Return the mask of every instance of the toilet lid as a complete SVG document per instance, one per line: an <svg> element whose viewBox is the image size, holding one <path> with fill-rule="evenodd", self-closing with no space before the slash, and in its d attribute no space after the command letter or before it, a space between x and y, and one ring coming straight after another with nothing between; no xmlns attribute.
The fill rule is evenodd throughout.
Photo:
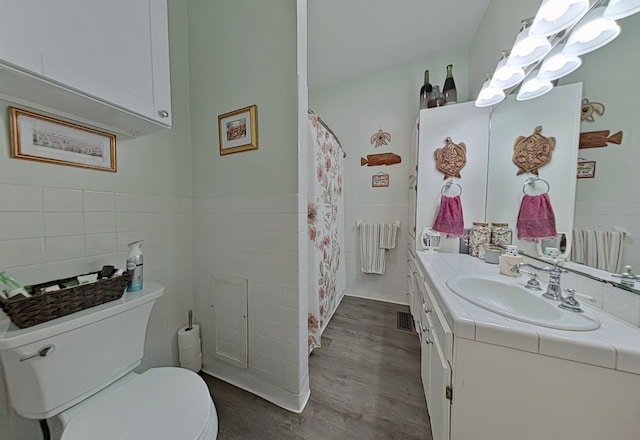
<svg viewBox="0 0 640 440"><path fill-rule="evenodd" d="M70 420L60 439L65 440L85 440L154 439L191 440L198 439L208 427L212 404L212 400L207 386L199 376L191 371L178 368L167 367L148 370L88 407Z"/></svg>

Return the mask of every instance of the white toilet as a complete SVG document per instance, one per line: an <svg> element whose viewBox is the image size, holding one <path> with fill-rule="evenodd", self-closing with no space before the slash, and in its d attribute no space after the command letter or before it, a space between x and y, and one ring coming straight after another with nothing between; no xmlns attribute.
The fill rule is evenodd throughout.
<svg viewBox="0 0 640 440"><path fill-rule="evenodd" d="M198 375L188 370L170 367L152 368L140 374L133 372L143 358L146 327L154 301L164 293L164 287L153 283L146 283L143 291L128 293L120 300L114 301L25 329L18 329L8 321L0 322L0 356L4 369L11 406L23 417L41 420L56 416L61 426L63 440L110 440L127 439L216 440L218 423L216 410L207 386Z"/></svg>

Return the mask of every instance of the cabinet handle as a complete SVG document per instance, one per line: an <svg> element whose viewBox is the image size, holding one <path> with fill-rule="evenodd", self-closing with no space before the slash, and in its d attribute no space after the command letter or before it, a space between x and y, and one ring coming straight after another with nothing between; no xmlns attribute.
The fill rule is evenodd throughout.
<svg viewBox="0 0 640 440"><path fill-rule="evenodd" d="M54 349L54 345L47 345L42 348L35 353L32 354L25 357L20 358L19 361L21 362L38 357L45 357L49 355Z"/></svg>
<svg viewBox="0 0 640 440"><path fill-rule="evenodd" d="M158 116L162 117L160 118L165 118L169 117L169 112L165 110L161 110L159 111L158 112Z"/></svg>

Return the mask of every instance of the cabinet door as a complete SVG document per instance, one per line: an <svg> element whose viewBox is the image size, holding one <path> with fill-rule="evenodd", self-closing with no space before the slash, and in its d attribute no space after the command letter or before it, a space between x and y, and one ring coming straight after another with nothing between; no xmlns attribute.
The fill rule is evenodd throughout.
<svg viewBox="0 0 640 440"><path fill-rule="evenodd" d="M408 301L410 309L411 314L416 321L415 299L416 293L416 276L417 272L415 268L415 263L411 255L408 261L408 290Z"/></svg>
<svg viewBox="0 0 640 440"><path fill-rule="evenodd" d="M36 74L42 74L42 52L41 43L45 37L45 26L47 22L47 9L43 7L42 0L0 0L0 59L11 65Z"/></svg>
<svg viewBox="0 0 640 440"><path fill-rule="evenodd" d="M451 384L451 369L449 364L445 357L441 346L437 338L433 338L431 346L429 376L429 387L427 391L427 397L433 440L449 440L450 432L451 401L446 397L447 389Z"/></svg>
<svg viewBox="0 0 640 440"><path fill-rule="evenodd" d="M43 73L45 77L82 93L102 100L121 108L167 124L165 120L157 115L156 96L165 100L169 92L168 75L168 63L164 63L156 53L164 53L168 61L168 52L166 19L166 0L57 0L54 7L50 7L47 26L49 37L43 41ZM164 36L155 30L158 23L165 32Z"/></svg>
<svg viewBox="0 0 640 440"><path fill-rule="evenodd" d="M425 318L423 312L421 327L419 331L421 335L421 376L425 398L427 401L427 406L431 419L433 419L431 412L431 402L430 404L429 399L431 388L431 367L433 352L433 343L431 335L431 331L427 324L427 319Z"/></svg>

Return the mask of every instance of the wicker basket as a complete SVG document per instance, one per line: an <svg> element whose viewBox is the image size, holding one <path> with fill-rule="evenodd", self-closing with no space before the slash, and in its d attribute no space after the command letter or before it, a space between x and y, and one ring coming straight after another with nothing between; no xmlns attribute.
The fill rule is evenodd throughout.
<svg viewBox="0 0 640 440"><path fill-rule="evenodd" d="M132 276L132 272L127 271L121 276L115 278L102 280L92 283L74 286L51 292L34 294L31 298L19 295L9 299L0 298L0 307L17 327L24 328L39 324L54 319L79 311L121 298L124 293L126 287ZM58 283L62 284L71 279L64 279L27 287L28 292L38 292L40 287L47 286Z"/></svg>

